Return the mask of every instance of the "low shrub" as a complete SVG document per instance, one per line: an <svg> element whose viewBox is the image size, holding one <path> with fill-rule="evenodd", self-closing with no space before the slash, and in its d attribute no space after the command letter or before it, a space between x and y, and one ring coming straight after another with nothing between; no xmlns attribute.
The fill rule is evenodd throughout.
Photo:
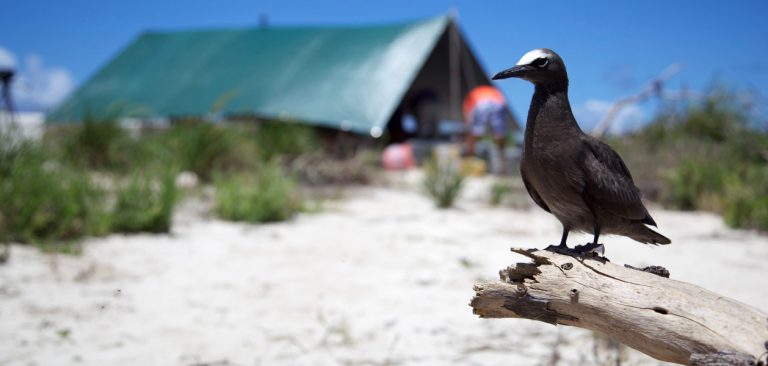
<svg viewBox="0 0 768 366"><path fill-rule="evenodd" d="M726 176L728 172L726 168L715 162L711 162L701 161L694 158L690 158L684 160L674 169L665 176L665 189L662 196L663 202L674 208L684 210L694 210L703 208L703 206L709 206L715 210L719 205L710 203L709 205L704 204L704 200L712 201L712 197L723 191L725 183Z"/></svg>
<svg viewBox="0 0 768 366"><path fill-rule="evenodd" d="M647 197L660 197L662 203L673 208L688 210L705 210L722 214L729 225L736 227L766 229L768 185L768 134L756 128L759 124L744 94L717 87L699 99L671 104L658 113L653 122L634 134L617 139L615 146L626 160L627 165L633 173L635 181L644 191Z"/></svg>
<svg viewBox="0 0 768 366"><path fill-rule="evenodd" d="M513 191L513 186L509 181L501 179L496 179L492 184L490 190L490 205L497 206L501 204L505 197Z"/></svg>
<svg viewBox="0 0 768 366"><path fill-rule="evenodd" d="M732 175L727 180L724 198L724 218L727 224L733 227L740 227L764 230L768 230L768 169L764 166L753 166L746 169L742 175Z"/></svg>
<svg viewBox="0 0 768 366"><path fill-rule="evenodd" d="M115 194L116 198L112 216L111 231L116 232L142 232L165 233L170 231L174 204L177 198L177 192L175 184L175 174L168 172L159 178L136 173L119 186Z"/></svg>
<svg viewBox="0 0 768 366"><path fill-rule="evenodd" d="M464 181L464 177L460 172L458 166L449 162L443 162L435 160L431 160L427 162L425 169L425 176L422 184L427 193L439 208L449 208L453 206L456 199L462 190Z"/></svg>
<svg viewBox="0 0 768 366"><path fill-rule="evenodd" d="M92 184L88 175L70 166L58 163L48 158L41 146L28 142L21 150L9 151L6 145L0 147L3 151L0 164L0 203L0 242L17 242L43 244L58 241L65 241L79 238L88 235L104 235L109 229L109 218L105 205L105 192Z"/></svg>
<svg viewBox="0 0 768 366"><path fill-rule="evenodd" d="M363 150L356 152L352 157L343 159L331 157L326 154L320 152L316 152L304 154L292 160L290 164L291 171L295 172L301 183L311 185L326 185L333 184L337 185L354 184L368 184L375 180L379 171L380 157L380 153L374 150Z"/></svg>
<svg viewBox="0 0 768 366"><path fill-rule="evenodd" d="M59 128L57 134L48 137L53 140L52 143L61 148L63 157L70 163L81 164L88 168L112 170L125 169L131 162L132 141L125 130L114 120L98 120L90 116L86 116L83 122L78 125Z"/></svg>
<svg viewBox="0 0 768 366"><path fill-rule="evenodd" d="M241 159L253 160L256 156L239 155L235 153L235 145L242 140L243 136L229 126L225 126L202 122L200 123L187 123L175 125L158 138L172 147L179 168L183 170L192 171L202 179L207 181L211 179L215 171L223 170L226 165L241 165Z"/></svg>
<svg viewBox="0 0 768 366"><path fill-rule="evenodd" d="M262 121L257 124L255 135L255 142L262 157L266 160L270 160L275 157L282 156L294 157L303 154L317 150L320 145L314 127L296 123L283 121Z"/></svg>
<svg viewBox="0 0 768 366"><path fill-rule="evenodd" d="M283 173L280 167L276 162L272 161L261 166L255 175L243 175L217 176L214 180L216 191L216 213L221 217L228 220L256 223L282 221L289 219L301 208L301 200L298 198L295 181Z"/></svg>
<svg viewBox="0 0 768 366"><path fill-rule="evenodd" d="M41 145L33 142L29 140L16 138L13 133L5 133L0 130L0 179L4 179L10 176L15 168L20 164L35 161L39 162L45 160L44 151ZM24 163L19 161L24 159Z"/></svg>
<svg viewBox="0 0 768 366"><path fill-rule="evenodd" d="M493 206L503 205L510 208L517 209L527 209L531 207L532 202L528 193L522 181L519 177L496 177L490 188L490 204Z"/></svg>

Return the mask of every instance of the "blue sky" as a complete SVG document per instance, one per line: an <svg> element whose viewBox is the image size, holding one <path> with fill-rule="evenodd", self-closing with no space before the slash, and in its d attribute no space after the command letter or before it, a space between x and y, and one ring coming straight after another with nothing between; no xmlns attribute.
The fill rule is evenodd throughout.
<svg viewBox="0 0 768 366"><path fill-rule="evenodd" d="M455 10L464 33L490 74L513 65L527 50L539 47L553 48L565 59L571 79L571 100L577 115L586 124L592 124L613 100L638 91L646 81L674 62L681 62L685 68L669 84L670 90L702 90L716 79L730 86L759 91L764 104L768 95L768 2L678 1L645 1L627 2L605 1L399 1L225 1L176 0L158 1L42 1L28 0L6 4L0 18L0 60L13 58L22 75L18 91L20 103L30 106L46 107L56 102L67 92L84 81L142 31L148 29L176 29L223 26L249 26L257 24L261 15L267 15L271 25L332 24L371 24L425 18ZM526 117L532 86L516 80L507 80L498 84L508 97L515 112L522 120ZM653 112L654 102L626 111L623 117L630 120L647 118Z"/></svg>

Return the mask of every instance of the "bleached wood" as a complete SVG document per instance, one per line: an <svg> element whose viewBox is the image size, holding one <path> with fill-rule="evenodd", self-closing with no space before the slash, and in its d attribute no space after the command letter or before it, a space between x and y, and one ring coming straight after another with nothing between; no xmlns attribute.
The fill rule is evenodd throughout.
<svg viewBox="0 0 768 366"><path fill-rule="evenodd" d="M485 318L523 318L590 329L606 334L627 345L660 360L688 365L722 365L723 354L734 360L744 360L742 364L747 365L764 352L768 338L768 315L750 306L717 294L697 286L595 259L583 259L540 250L511 249L515 252L527 256L534 263L521 263L500 271L501 281L475 284L476 295L471 302L475 314Z"/></svg>

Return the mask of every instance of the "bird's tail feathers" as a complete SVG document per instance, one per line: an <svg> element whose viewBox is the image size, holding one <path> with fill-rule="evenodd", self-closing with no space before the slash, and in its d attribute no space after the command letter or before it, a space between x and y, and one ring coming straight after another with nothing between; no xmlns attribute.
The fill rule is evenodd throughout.
<svg viewBox="0 0 768 366"><path fill-rule="evenodd" d="M627 236L639 242L655 245L664 245L672 243L670 239L643 225L638 225L631 230L631 232L627 233Z"/></svg>
<svg viewBox="0 0 768 366"><path fill-rule="evenodd" d="M643 223L652 226L657 227L657 225L653 218L649 215L651 214L646 214L646 216L643 221Z"/></svg>

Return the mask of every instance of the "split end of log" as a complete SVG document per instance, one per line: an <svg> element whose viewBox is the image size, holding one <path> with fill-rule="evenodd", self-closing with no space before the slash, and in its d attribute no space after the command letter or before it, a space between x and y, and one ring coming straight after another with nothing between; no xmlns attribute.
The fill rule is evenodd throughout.
<svg viewBox="0 0 768 366"><path fill-rule="evenodd" d="M470 304L475 314L483 318L524 318L548 323L575 326L601 332L629 346L660 360L695 366L760 365L759 359L768 345L764 344L768 338L768 315L749 306L716 294L694 285L666 278L668 271L652 267L640 268L618 266L606 260L580 258L539 250L512 248L513 252L526 256L532 262L518 263L500 271L500 281L476 283L474 287L475 295Z"/></svg>
<svg viewBox="0 0 768 366"><path fill-rule="evenodd" d="M764 366L763 361L758 361L751 355L743 353L728 351L722 351L722 352L703 354L694 354L690 356L689 363L690 366Z"/></svg>

